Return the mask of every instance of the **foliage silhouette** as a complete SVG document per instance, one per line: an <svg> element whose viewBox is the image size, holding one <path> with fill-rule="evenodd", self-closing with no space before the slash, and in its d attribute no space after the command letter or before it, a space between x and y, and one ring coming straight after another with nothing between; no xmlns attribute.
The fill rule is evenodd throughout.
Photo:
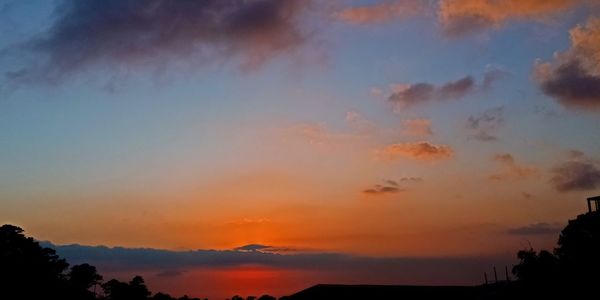
<svg viewBox="0 0 600 300"><path fill-rule="evenodd" d="M11 225L2 225L0 229L0 299L15 300L51 299L72 300L92 300L96 299L109 300L201 300L197 298L190 298L186 296L179 298L174 298L166 294L157 293L152 297L142 277L137 275L129 282L122 282L115 279L102 283L103 278L97 271L96 267L87 264L75 265L70 268L66 260L60 258L53 249L43 247L31 237L26 237L21 228ZM105 295L101 297L94 292L94 287L100 284Z"/></svg>
<svg viewBox="0 0 600 300"><path fill-rule="evenodd" d="M513 272L519 280L521 285L525 292L543 295L560 296L570 298L596 292L595 288L600 280L600 211L593 211L578 216L575 220L570 220L567 226L562 231L558 240L558 247L554 249L554 254L544 250L537 253L532 249L517 252L520 263L513 268Z"/></svg>

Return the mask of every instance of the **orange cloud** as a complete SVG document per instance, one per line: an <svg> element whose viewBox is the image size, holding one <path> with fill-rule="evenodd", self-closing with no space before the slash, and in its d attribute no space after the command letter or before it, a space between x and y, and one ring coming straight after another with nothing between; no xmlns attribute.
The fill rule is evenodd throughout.
<svg viewBox="0 0 600 300"><path fill-rule="evenodd" d="M450 146L446 145L435 145L424 141L419 142L414 142L391 144L378 152L379 156L385 159L391 160L395 160L399 158L404 158L416 160L428 161L446 159L452 157L454 152Z"/></svg>
<svg viewBox="0 0 600 300"><path fill-rule="evenodd" d="M523 179L536 178L540 176L540 172L537 168L533 166L523 165L517 163L514 158L511 154L505 153L507 154L498 154L494 156L493 160L501 165L501 169L495 173L489 176L489 179L494 180L502 181L509 180L516 180Z"/></svg>
<svg viewBox="0 0 600 300"><path fill-rule="evenodd" d="M440 22L446 34L450 36L459 36L490 28L499 28L506 22L511 19L530 19L541 20L550 16L560 13L586 1L570 0L504 0L500 1L494 0L442 0L439 5L439 9L438 13Z"/></svg>
<svg viewBox="0 0 600 300"><path fill-rule="evenodd" d="M386 22L395 19L399 19L411 17L419 14L424 10L426 2L422 1L393 0L395 1L386 1L378 4L347 8L333 15L338 19L350 23L358 24L377 23Z"/></svg>

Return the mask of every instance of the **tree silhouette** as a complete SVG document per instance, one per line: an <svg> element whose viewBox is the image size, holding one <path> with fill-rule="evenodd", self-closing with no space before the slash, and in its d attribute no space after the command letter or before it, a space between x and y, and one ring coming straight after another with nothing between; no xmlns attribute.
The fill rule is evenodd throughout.
<svg viewBox="0 0 600 300"><path fill-rule="evenodd" d="M549 295L571 298L592 293L600 280L600 212L594 211L579 216L574 220L570 220L567 226L562 230L558 242L558 247L554 249L554 254L544 250L537 253L532 249L517 252L520 263L513 268L513 272L526 290L535 290L538 294L542 293Z"/></svg>
<svg viewBox="0 0 600 300"><path fill-rule="evenodd" d="M3 225L0 229L0 299L36 299L51 298L63 296L66 288L66 276L63 272L68 268L68 264L65 260L58 257L53 249L43 248L31 238L25 237L21 228L11 225Z"/></svg>
<svg viewBox="0 0 600 300"><path fill-rule="evenodd" d="M580 285L583 287L588 287L596 285L600 282L600 211L595 211L579 216L574 220L570 220L568 224L561 232L555 252L559 259L563 279L570 285Z"/></svg>
<svg viewBox="0 0 600 300"><path fill-rule="evenodd" d="M114 300L201 300L185 296L178 299L165 294L159 293L150 298L151 294L141 276L134 276L130 282L122 282L114 279L102 284L102 277L94 266L87 264L76 265L68 269L69 265L65 260L60 258L53 249L43 247L31 237L26 237L21 228L11 225L2 225L0 229L0 300L40 300L44 299L59 300L92 300L97 299ZM91 289L100 283L104 293L104 298L98 298Z"/></svg>
<svg viewBox="0 0 600 300"><path fill-rule="evenodd" d="M91 299L95 299L96 297L95 293L89 290L94 286L101 283L103 277L97 273L96 267L92 266L88 264L82 264L73 266L67 276L71 292L71 298L84 300Z"/></svg>

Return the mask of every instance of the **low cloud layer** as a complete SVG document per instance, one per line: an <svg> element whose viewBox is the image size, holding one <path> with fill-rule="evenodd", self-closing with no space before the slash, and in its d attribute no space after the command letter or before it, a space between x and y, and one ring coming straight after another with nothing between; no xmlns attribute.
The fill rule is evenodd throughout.
<svg viewBox="0 0 600 300"><path fill-rule="evenodd" d="M573 108L600 111L600 18L592 18L584 25L578 25L570 31L571 46L567 51L557 54L552 62L538 62L535 67L534 75L542 91L547 95L554 98L567 108Z"/></svg>
<svg viewBox="0 0 600 300"><path fill-rule="evenodd" d="M417 142L398 143L390 145L379 151L378 154L381 158L388 160L395 160L402 158L424 161L431 161L447 159L452 157L454 153L451 147L447 145L436 145L425 141Z"/></svg>
<svg viewBox="0 0 600 300"><path fill-rule="evenodd" d="M524 226L520 227L512 228L507 231L509 234L516 235L523 235L527 236L534 235L557 235L561 231L564 226L560 224L554 223L535 223Z"/></svg>
<svg viewBox="0 0 600 300"><path fill-rule="evenodd" d="M369 279L370 274L378 274L376 280L393 277L397 283L414 284L472 284L480 281L480 272L495 264L505 264L511 262L513 257L471 257L415 258L411 257L381 258L348 255L336 253L311 253L281 254L257 251L213 250L176 251L141 248L132 248L73 245L54 245L44 242L44 246L55 248L58 254L74 264L89 263L99 267L102 272L152 273L156 276L179 275L196 268L225 268L252 265L295 270L320 271L324 269L344 274L351 270L356 273L355 278L361 278L366 282L372 282L373 278Z"/></svg>
<svg viewBox="0 0 600 300"><path fill-rule="evenodd" d="M298 0L207 0L199 1L175 0L170 1L154 0L143 1L133 0L114 0L94 1L60 0L55 9L55 19L44 36L25 42L23 49L41 54L44 61L7 74L12 80L46 80L57 81L67 75L99 66L119 69L143 66L152 66L159 69L184 60L186 65L202 64L215 59L240 58L243 68L253 68L273 57L296 48L306 41L307 35L299 26L298 18L305 11L310 1Z"/></svg>

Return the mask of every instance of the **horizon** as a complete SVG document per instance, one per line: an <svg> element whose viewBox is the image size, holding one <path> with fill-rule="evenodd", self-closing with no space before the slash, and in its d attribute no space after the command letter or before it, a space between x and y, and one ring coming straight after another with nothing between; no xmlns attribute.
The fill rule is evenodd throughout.
<svg viewBox="0 0 600 300"><path fill-rule="evenodd" d="M318 283L374 284L481 285L484 272L517 264L516 250L554 248L567 221L588 210L584 199L600 194L600 4L590 0L425 0L246 0L176 0L34 1L0 0L0 177L0 224L13 224L75 263L90 262L104 274L124 280L141 273L152 290L221 300L239 293L285 295Z"/></svg>

